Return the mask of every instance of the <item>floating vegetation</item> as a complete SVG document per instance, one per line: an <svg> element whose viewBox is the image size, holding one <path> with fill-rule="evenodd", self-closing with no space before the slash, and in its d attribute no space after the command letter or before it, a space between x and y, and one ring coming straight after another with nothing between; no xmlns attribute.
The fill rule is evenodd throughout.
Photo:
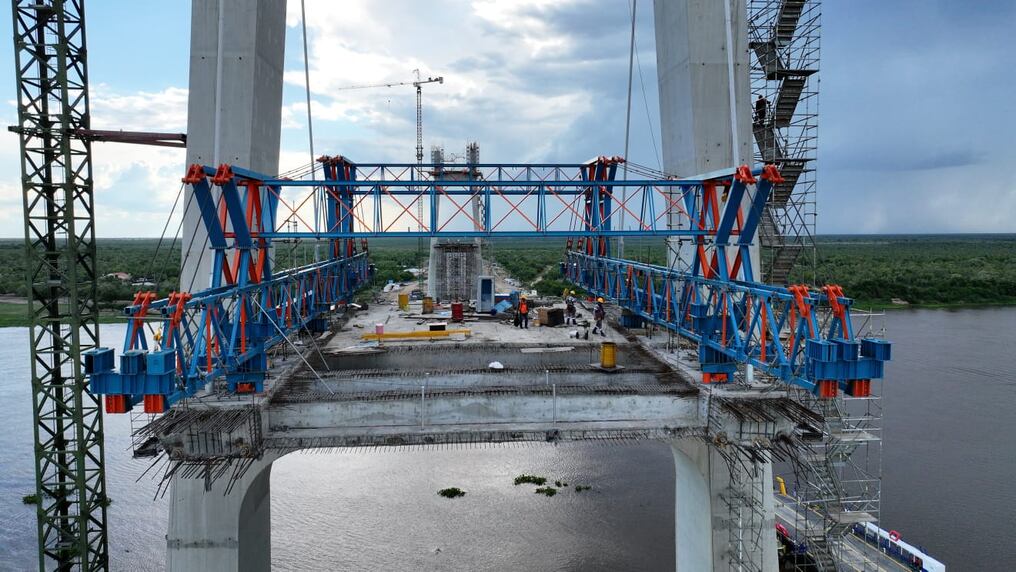
<svg viewBox="0 0 1016 572"><path fill-rule="evenodd" d="M514 478L514 482L515 486L528 483L538 485L544 485L547 480L545 477L541 477L533 475L526 474L522 474Z"/></svg>
<svg viewBox="0 0 1016 572"><path fill-rule="evenodd" d="M438 491L439 495L446 498L455 498L463 496L467 493L466 492L457 487L450 487Z"/></svg>
<svg viewBox="0 0 1016 572"><path fill-rule="evenodd" d="M555 486L559 488L565 487L569 486L567 482L563 482L559 480L555 480Z"/></svg>
<svg viewBox="0 0 1016 572"><path fill-rule="evenodd" d="M546 486L548 487L543 487L537 488L534 492L538 494L542 494L546 496L551 497L557 494L557 488Z"/></svg>
<svg viewBox="0 0 1016 572"><path fill-rule="evenodd" d="M30 494L28 495L24 495L22 499L24 504L29 505L34 505L38 504L39 500L39 496L36 494Z"/></svg>
<svg viewBox="0 0 1016 572"><path fill-rule="evenodd" d="M575 485L574 489L576 493L579 493L586 490L590 490L592 487L588 485Z"/></svg>

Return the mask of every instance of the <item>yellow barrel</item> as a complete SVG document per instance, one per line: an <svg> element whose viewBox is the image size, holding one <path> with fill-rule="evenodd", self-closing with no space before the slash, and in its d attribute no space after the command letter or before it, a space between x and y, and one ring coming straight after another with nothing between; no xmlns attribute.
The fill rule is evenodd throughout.
<svg viewBox="0 0 1016 572"><path fill-rule="evenodd" d="M616 344L613 342L602 342L601 347L601 367L606 368L612 368L616 367Z"/></svg>
<svg viewBox="0 0 1016 572"><path fill-rule="evenodd" d="M409 295L405 293L399 293L398 296L398 306L400 310L408 311Z"/></svg>
<svg viewBox="0 0 1016 572"><path fill-rule="evenodd" d="M422 314L428 314L433 313L433 297L424 297L422 304Z"/></svg>
<svg viewBox="0 0 1016 572"><path fill-rule="evenodd" d="M775 479L778 485L780 495L786 496L787 494L786 486L785 482L783 478L778 475Z"/></svg>

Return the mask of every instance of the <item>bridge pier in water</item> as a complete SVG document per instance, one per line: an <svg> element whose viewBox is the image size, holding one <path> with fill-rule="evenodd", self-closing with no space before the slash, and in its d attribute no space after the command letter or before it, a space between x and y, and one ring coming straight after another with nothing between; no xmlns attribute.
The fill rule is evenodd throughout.
<svg viewBox="0 0 1016 572"><path fill-rule="evenodd" d="M773 572L778 571L778 554L775 530L775 510L772 486L772 462L760 464L760 478L764 486L753 488L754 498L742 504L754 504L760 508L761 542L732 542L731 529L741 527L741 534L750 534L753 528L731 518L730 495L738 495L730 468L714 447L695 437L673 441L671 445L675 468L675 569L679 572L707 570L721 571L737 569L737 561L754 563L751 569Z"/></svg>
<svg viewBox="0 0 1016 572"><path fill-rule="evenodd" d="M167 535L167 570L171 572L181 571L206 570L257 572L271 570L271 520L270 505L271 495L270 476L272 465L279 455L267 454L254 462L239 479L222 478L211 480L204 477L188 478L178 475L172 477L169 494L170 498L169 523Z"/></svg>

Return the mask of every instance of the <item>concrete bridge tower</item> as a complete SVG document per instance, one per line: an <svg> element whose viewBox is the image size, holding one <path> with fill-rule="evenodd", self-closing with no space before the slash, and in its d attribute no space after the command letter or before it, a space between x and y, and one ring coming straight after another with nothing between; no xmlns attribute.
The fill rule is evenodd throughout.
<svg viewBox="0 0 1016 572"><path fill-rule="evenodd" d="M235 164L268 175L278 174L280 140L285 31L286 0L192 0L186 164L216 165L223 163ZM197 203L185 197L181 275L181 288L186 291L198 291L208 287L213 259Z"/></svg>
<svg viewBox="0 0 1016 572"><path fill-rule="evenodd" d="M690 176L753 163L753 152L747 8L745 0L654 0L654 14L664 171L671 175ZM686 441L673 445L677 478L675 532L678 570L777 570L777 560L771 463L761 463L758 475L731 474L718 450L703 443ZM752 504L761 517L762 541L749 547L738 545L729 515L748 508ZM691 242L670 238L667 263L676 268L687 268L693 255ZM670 227L688 228L690 220L675 211L670 214ZM757 239L751 252L752 268L760 268ZM746 496L743 506L731 507L729 499Z"/></svg>
<svg viewBox="0 0 1016 572"><path fill-rule="evenodd" d="M285 32L286 0L192 0L189 86L187 164L237 164L271 176L278 172L279 159ZM171 509L167 541L167 570L270 570L270 457L265 456L236 483L174 476L170 484ZM185 204L191 206L184 212L181 288L192 291L208 288L213 258L196 201L185 196ZM224 494L226 485L232 487L230 494Z"/></svg>
<svg viewBox="0 0 1016 572"><path fill-rule="evenodd" d="M753 163L753 149L747 7L745 0L655 0L654 13L663 161L664 171L671 175L691 176ZM691 243L672 238L669 263L679 268L687 267L692 257ZM687 227L689 221L674 211L669 222L672 227ZM752 258L753 268L758 268L758 247L754 246Z"/></svg>

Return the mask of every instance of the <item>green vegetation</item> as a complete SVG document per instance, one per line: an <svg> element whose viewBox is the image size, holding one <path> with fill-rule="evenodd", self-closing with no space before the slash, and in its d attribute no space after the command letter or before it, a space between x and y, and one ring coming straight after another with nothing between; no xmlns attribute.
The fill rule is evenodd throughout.
<svg viewBox="0 0 1016 572"><path fill-rule="evenodd" d="M534 289L542 296L561 296L565 289L575 289L580 296L586 293L564 281L560 273L560 265L564 252L563 245L552 241L533 239L522 239L513 241L501 240L494 241L489 249L495 261L511 276L527 287Z"/></svg>
<svg viewBox="0 0 1016 572"><path fill-rule="evenodd" d="M179 239L174 246L168 240L159 245L158 239L98 239L96 243L98 284L97 298L102 322L119 322L121 309L130 303L135 293L141 289L156 290L160 298L179 288L181 251ZM16 239L0 239L0 298L0 327L29 325L29 314L25 299L27 295L24 242ZM370 242L370 262L376 267L373 282L357 294L357 302L371 301L378 290L389 280L408 281L414 278L405 268L420 266L425 254L417 240L379 240ZM297 244L277 244L275 255L275 268L280 269L311 263L315 258L315 246L309 243ZM185 286L191 286L192 277L184 277ZM323 245L317 249L322 255L325 251ZM199 289L194 281L193 290Z"/></svg>
<svg viewBox="0 0 1016 572"><path fill-rule="evenodd" d="M514 478L514 483L516 486L522 484L527 484L544 485L547 480L545 477L541 477L533 475L526 474L522 474Z"/></svg>
<svg viewBox="0 0 1016 572"><path fill-rule="evenodd" d="M1016 304L1016 235L892 235L836 236L818 236L816 258L802 257L790 279L791 283L840 284L858 308L901 307L893 299L924 307ZM158 244L157 239L98 239L97 246L98 302L104 322L118 321L119 312L139 289L157 290L159 297L179 288L180 242ZM559 266L564 250L560 242L534 239L491 241L486 250L508 274L544 295L559 296L568 285L560 278ZM370 260L376 269L373 281L356 296L356 302L370 302L387 281L408 282L414 279L408 268L425 266L427 243L414 239L388 239L370 241ZM0 240L0 327L29 325L26 305L25 256L23 240ZM626 243L626 258L657 264L665 264L666 252L661 239L629 239ZM315 244L277 244L275 268L287 268L315 261ZM192 277L184 277L184 282L189 285ZM323 256L323 244L317 250Z"/></svg>
<svg viewBox="0 0 1016 572"><path fill-rule="evenodd" d="M855 307L891 307L895 298L917 306L947 306L1016 304L1016 235L886 235L882 236L819 236L814 270L805 260L800 263L791 277L792 282L841 285L848 296L855 299Z"/></svg>
<svg viewBox="0 0 1016 572"><path fill-rule="evenodd" d="M31 494L27 495L24 495L22 501L23 499L23 504L28 505L37 505L39 501L39 496L36 494Z"/></svg>
<svg viewBox="0 0 1016 572"><path fill-rule="evenodd" d="M557 494L558 490L556 488L547 486L548 487L543 487L537 488L534 492L538 494L542 494L546 496L551 497Z"/></svg>
<svg viewBox="0 0 1016 572"><path fill-rule="evenodd" d="M438 491L438 495L447 498L455 498L463 496L467 493L464 491L456 487L450 487Z"/></svg>
<svg viewBox="0 0 1016 572"><path fill-rule="evenodd" d="M101 308L122 308L121 301L129 301L141 286L132 286L133 281L153 283L144 287L157 290L160 296L166 296L171 290L176 289L179 279L180 251L179 240L171 250L169 241L164 242L160 247L157 239L98 239L97 246L98 301ZM27 297L24 241L20 240L6 239L0 241L0 295ZM110 274L125 273L130 276L127 280L122 280Z"/></svg>
<svg viewBox="0 0 1016 572"><path fill-rule="evenodd" d="M574 489L576 493L580 493L587 490L590 490L592 487L588 485L575 485Z"/></svg>
<svg viewBox="0 0 1016 572"><path fill-rule="evenodd" d="M567 487L569 486L567 482L563 482L559 480L555 480L555 486L559 488Z"/></svg>
<svg viewBox="0 0 1016 572"><path fill-rule="evenodd" d="M816 237L816 259L802 256L790 278L790 282L815 285L840 284L847 295L855 300L855 307L868 308L903 307L933 307L1016 304L1016 235L829 235ZM557 265L563 253L559 245L547 246L547 241L495 242L494 255L498 263L513 276L545 295L559 295L566 285L560 280ZM629 239L626 243L625 258L655 264L666 264L666 249L660 239ZM893 304L894 298L908 304Z"/></svg>
<svg viewBox="0 0 1016 572"><path fill-rule="evenodd" d="M7 327L28 325L29 321L27 304L22 301L16 302L0 302L0 327Z"/></svg>

